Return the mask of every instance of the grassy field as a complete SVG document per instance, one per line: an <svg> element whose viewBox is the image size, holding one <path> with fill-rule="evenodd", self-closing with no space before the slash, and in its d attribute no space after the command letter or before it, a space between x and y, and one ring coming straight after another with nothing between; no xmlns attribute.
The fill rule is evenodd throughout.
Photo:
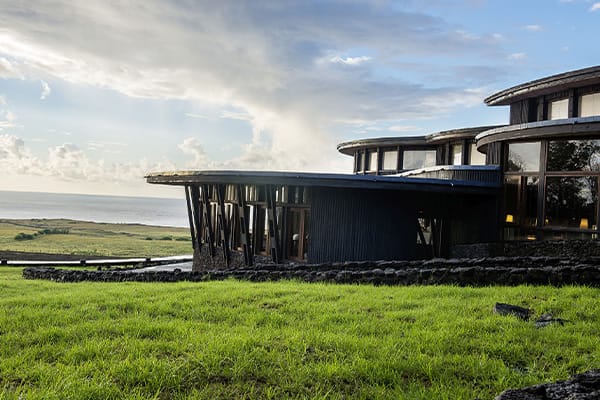
<svg viewBox="0 0 600 400"><path fill-rule="evenodd" d="M97 223L60 219L9 220L0 219L0 253L11 251L35 253L60 254L91 256L138 257L167 256L171 255L188 254L192 252L189 229L183 228L160 227L131 224L115 224Z"/></svg>
<svg viewBox="0 0 600 400"><path fill-rule="evenodd" d="M323 399L491 399L504 389L564 378L600 365L600 316L599 289L580 287L492 287L488 288L428 287L383 287L286 282L256 283L229 281L194 283L84 283L70 284L23 280L18 268L0 268L0 399L210 399L219 398L256 399L306 398ZM494 303L500 301L534 308L536 315L547 312L570 321L563 325L536 329L533 323L491 313Z"/></svg>

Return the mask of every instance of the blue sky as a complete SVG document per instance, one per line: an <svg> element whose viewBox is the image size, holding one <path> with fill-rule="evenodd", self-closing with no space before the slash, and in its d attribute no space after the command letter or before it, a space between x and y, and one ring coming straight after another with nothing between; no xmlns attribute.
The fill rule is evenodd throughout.
<svg viewBox="0 0 600 400"><path fill-rule="evenodd" d="M159 196L181 196L180 190L147 185L142 176L151 171L190 169L250 169L351 172L351 158L337 154L336 143L359 138L426 134L442 130L508 122L508 108L486 108L482 99L495 92L539 77L600 64L600 50L595 43L600 31L600 2L581 0L347 1L160 1L156 0L102 1L35 0L24 2L0 2L0 168L3 172L0 190L40 191Z"/></svg>

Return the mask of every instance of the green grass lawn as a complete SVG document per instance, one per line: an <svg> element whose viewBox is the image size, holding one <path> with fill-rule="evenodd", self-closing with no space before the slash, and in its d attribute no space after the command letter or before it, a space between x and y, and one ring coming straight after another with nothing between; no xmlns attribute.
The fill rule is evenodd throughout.
<svg viewBox="0 0 600 400"><path fill-rule="evenodd" d="M161 227L131 224L118 224L98 223L60 219L46 219L14 220L0 219L0 251L14 251L36 253L63 254L74 254L88 256L140 257L163 256L186 254L192 254L192 248L189 229L183 228ZM16 239L20 235L33 235L33 239L23 240ZM43 234L44 231L69 233L58 233Z"/></svg>
<svg viewBox="0 0 600 400"><path fill-rule="evenodd" d="M600 290L582 287L514 287L464 288L444 286L418 287L384 287L286 282L252 283L233 280L197 283L80 283L72 284L22 280L20 268L0 268L0 399L212 399L216 398L255 399L307 398L326 399L491 399L504 389L560 379L600 365L600 305L598 301ZM491 313L494 302L505 302L534 308L536 315L548 312L571 322L536 330L533 323Z"/></svg>

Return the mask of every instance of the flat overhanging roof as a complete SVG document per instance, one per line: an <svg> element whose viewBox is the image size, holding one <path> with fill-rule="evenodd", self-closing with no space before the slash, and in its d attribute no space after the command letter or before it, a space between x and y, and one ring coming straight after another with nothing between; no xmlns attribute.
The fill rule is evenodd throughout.
<svg viewBox="0 0 600 400"><path fill-rule="evenodd" d="M418 192L458 193L495 194L499 187L498 185L484 182L396 176L341 174L298 172L259 171L210 170L212 171L181 171L159 172L150 173L146 177L148 183L183 186L205 184L237 184L260 185L291 185L313 187L351 188L356 189L375 189L396 190Z"/></svg>
<svg viewBox="0 0 600 400"><path fill-rule="evenodd" d="M391 148L400 146L407 147L430 147L433 149L437 146L439 142L471 138L483 131L499 127L498 124L493 126L483 126L463 128L442 131L421 136L408 136L386 137L361 139L349 141L338 144L337 149L340 153L348 155L353 155L355 151L365 148L379 147L383 148L387 147Z"/></svg>
<svg viewBox="0 0 600 400"><path fill-rule="evenodd" d="M586 68L562 73L539 79L518 85L498 92L486 98L484 101L487 105L493 106L502 105L508 105L514 102L524 99L561 91L577 87L593 85L600 83L600 66Z"/></svg>

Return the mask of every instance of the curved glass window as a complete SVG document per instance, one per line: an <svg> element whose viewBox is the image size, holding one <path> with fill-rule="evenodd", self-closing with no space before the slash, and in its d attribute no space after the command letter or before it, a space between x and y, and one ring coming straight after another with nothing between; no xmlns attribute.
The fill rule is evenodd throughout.
<svg viewBox="0 0 600 400"><path fill-rule="evenodd" d="M486 165L486 154L480 153L477 149L476 143L472 143L470 147L470 151L469 156L470 156L469 165Z"/></svg>
<svg viewBox="0 0 600 400"><path fill-rule="evenodd" d="M369 152L368 155L368 166L367 171L374 172L378 170L378 154L376 150L375 151Z"/></svg>
<svg viewBox="0 0 600 400"><path fill-rule="evenodd" d="M394 171L397 169L398 157L398 152L395 150L387 150L382 153L383 158L382 163L382 168L383 170Z"/></svg>
<svg viewBox="0 0 600 400"><path fill-rule="evenodd" d="M588 229L596 226L597 217L598 189L598 180L597 176L585 176L581 177L546 177L546 186L545 225L573 228Z"/></svg>
<svg viewBox="0 0 600 400"><path fill-rule="evenodd" d="M596 172L600 171L600 138L593 140L572 140L550 141L548 147L547 170L550 171L592 171Z"/></svg>
<svg viewBox="0 0 600 400"><path fill-rule="evenodd" d="M427 167L436 166L436 150L405 150L403 153L403 169L417 169Z"/></svg>
<svg viewBox="0 0 600 400"><path fill-rule="evenodd" d="M579 116L581 117L596 116L600 115L600 93L593 93L589 94L583 95L579 98Z"/></svg>
<svg viewBox="0 0 600 400"><path fill-rule="evenodd" d="M527 142L525 143L510 143L508 146L508 150L507 171L513 172L528 171L535 172L539 171L540 151L540 142Z"/></svg>
<svg viewBox="0 0 600 400"><path fill-rule="evenodd" d="M550 120L563 119L568 118L569 98L553 101L548 104L548 119Z"/></svg>

